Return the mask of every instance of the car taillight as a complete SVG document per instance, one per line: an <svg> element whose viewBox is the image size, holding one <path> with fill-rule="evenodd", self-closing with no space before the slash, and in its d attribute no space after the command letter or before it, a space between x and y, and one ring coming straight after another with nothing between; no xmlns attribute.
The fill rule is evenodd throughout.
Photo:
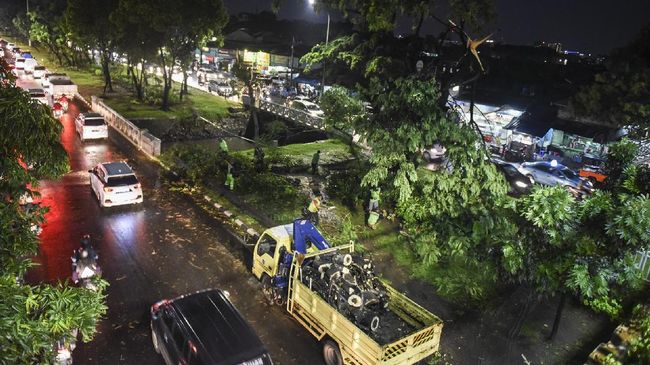
<svg viewBox="0 0 650 365"><path fill-rule="evenodd" d="M112 192L113 190L113 188L108 187L104 187L104 191L107 192Z"/></svg>
<svg viewBox="0 0 650 365"><path fill-rule="evenodd" d="M165 299L156 303L151 306L151 311L152 313L157 312L160 308L165 306L169 304L170 303L169 300Z"/></svg>

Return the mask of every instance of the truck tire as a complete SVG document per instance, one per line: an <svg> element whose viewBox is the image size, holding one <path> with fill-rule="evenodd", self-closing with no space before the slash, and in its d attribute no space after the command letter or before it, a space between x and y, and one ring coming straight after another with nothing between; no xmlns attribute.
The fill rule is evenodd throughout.
<svg viewBox="0 0 650 365"><path fill-rule="evenodd" d="M265 300L268 304L272 306L275 305L275 300L274 289L272 284L271 279L267 274L264 274L262 278L262 290Z"/></svg>
<svg viewBox="0 0 650 365"><path fill-rule="evenodd" d="M343 362L341 352L336 342L331 339L326 339L323 343L323 356L324 360L327 365L343 365Z"/></svg>

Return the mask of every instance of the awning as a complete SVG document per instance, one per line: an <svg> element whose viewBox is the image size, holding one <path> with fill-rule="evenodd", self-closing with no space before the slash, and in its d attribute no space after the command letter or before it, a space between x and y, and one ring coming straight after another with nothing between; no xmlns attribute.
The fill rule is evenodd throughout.
<svg viewBox="0 0 650 365"><path fill-rule="evenodd" d="M293 79L293 82L296 83L308 84L312 86L316 86L320 85L320 81L315 79L310 79L302 77L297 77Z"/></svg>
<svg viewBox="0 0 650 365"><path fill-rule="evenodd" d="M512 120L509 124L504 127L506 129L540 138L544 137L550 129L587 138L590 138L599 143L605 143L616 139L616 135L617 129L609 127L572 121L558 118L556 108L545 106L538 106L530 109L519 117Z"/></svg>

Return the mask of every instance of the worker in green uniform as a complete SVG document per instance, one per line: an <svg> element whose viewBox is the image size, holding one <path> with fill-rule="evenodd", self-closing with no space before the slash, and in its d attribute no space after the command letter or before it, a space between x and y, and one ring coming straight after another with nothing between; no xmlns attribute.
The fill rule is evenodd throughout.
<svg viewBox="0 0 650 365"><path fill-rule="evenodd" d="M225 154L228 154L229 151L227 143L225 140L225 139L222 138L219 144L219 147L221 151Z"/></svg>
<svg viewBox="0 0 650 365"><path fill-rule="evenodd" d="M368 218L367 223L370 228L375 229L379 219L379 215L378 210L379 210L380 194L380 187L376 187L371 190L369 202L368 207Z"/></svg>
<svg viewBox="0 0 650 365"><path fill-rule="evenodd" d="M320 159L320 155L321 151L319 150L313 155L311 163L312 173L312 174L317 175L318 173L318 167Z"/></svg>
<svg viewBox="0 0 650 365"><path fill-rule="evenodd" d="M228 187L230 191L233 191L234 189L234 177L232 173L232 166L229 161L228 163L227 161L227 171L226 175L225 184L224 185Z"/></svg>

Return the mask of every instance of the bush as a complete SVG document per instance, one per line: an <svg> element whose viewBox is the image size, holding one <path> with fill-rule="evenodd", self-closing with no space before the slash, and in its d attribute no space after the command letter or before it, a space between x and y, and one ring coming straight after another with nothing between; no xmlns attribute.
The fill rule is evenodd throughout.
<svg viewBox="0 0 650 365"><path fill-rule="evenodd" d="M360 165L356 165L352 168L347 170L337 171L334 172L329 176L327 184L327 190L329 195L339 200L348 207L352 209L357 205L365 200L368 196L368 189L361 187L361 180L368 170L366 166Z"/></svg>
<svg viewBox="0 0 650 365"><path fill-rule="evenodd" d="M191 145L193 146L174 146L168 151L161 155L160 159L175 172L195 182L198 182L208 177L217 175L225 168L223 160L219 158L217 154L201 146Z"/></svg>

